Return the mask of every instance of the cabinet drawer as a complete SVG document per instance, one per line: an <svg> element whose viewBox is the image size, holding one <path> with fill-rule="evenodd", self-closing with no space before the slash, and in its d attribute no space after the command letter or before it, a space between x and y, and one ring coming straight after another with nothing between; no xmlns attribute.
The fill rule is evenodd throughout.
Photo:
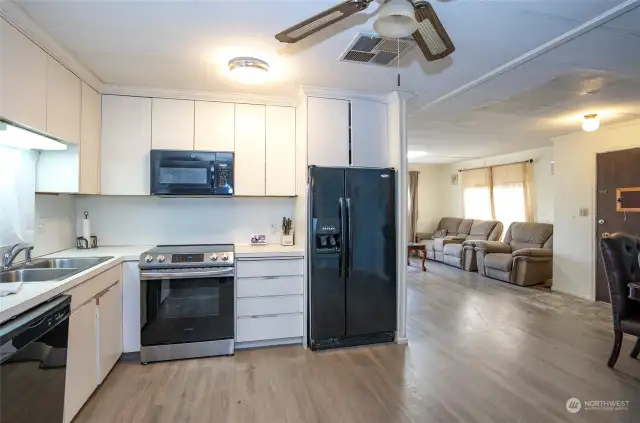
<svg viewBox="0 0 640 423"><path fill-rule="evenodd" d="M302 259L283 259L279 260L257 260L249 261L239 260L236 265L236 269L238 277L254 277L277 276L295 276L304 274L303 267L304 267Z"/></svg>
<svg viewBox="0 0 640 423"><path fill-rule="evenodd" d="M246 298L238 299L237 304L237 316L257 316L296 313L303 313L303 295L295 295L293 296L272 297L254 298Z"/></svg>
<svg viewBox="0 0 640 423"><path fill-rule="evenodd" d="M255 318L247 317L241 317L237 319L237 330L236 341L241 342L256 341L297 337L303 336L303 314L287 314L289 315L268 316Z"/></svg>
<svg viewBox="0 0 640 423"><path fill-rule="evenodd" d="M272 296L295 295L303 295L303 280L302 276L288 276L290 277L252 278L237 279L237 298L248 297L261 297Z"/></svg>
<svg viewBox="0 0 640 423"><path fill-rule="evenodd" d="M116 283L121 280L121 265L118 265L96 276L65 292L66 295L71 295L71 310L75 310L79 306L87 302L87 301Z"/></svg>

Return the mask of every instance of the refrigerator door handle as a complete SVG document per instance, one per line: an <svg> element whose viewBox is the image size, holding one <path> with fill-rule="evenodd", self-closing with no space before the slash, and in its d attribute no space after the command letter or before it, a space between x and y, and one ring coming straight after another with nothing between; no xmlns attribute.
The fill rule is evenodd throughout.
<svg viewBox="0 0 640 423"><path fill-rule="evenodd" d="M340 209L340 260L339 277L346 276L346 263L347 255L345 238L346 236L346 216L345 209L344 198L340 197L338 200Z"/></svg>
<svg viewBox="0 0 640 423"><path fill-rule="evenodd" d="M347 217L348 235L348 263L346 267L346 275L347 279L350 275L353 262L353 241L352 230L351 207L351 199L347 197L346 202Z"/></svg>

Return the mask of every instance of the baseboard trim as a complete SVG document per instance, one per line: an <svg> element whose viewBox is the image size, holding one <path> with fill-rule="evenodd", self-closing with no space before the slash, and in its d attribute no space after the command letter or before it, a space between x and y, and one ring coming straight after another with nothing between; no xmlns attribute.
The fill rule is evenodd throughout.
<svg viewBox="0 0 640 423"><path fill-rule="evenodd" d="M256 348L273 347L291 345L295 345L304 346L303 339L302 337L294 337L292 338L287 338L271 340L259 341L252 341L236 343L235 346L236 350Z"/></svg>
<svg viewBox="0 0 640 423"><path fill-rule="evenodd" d="M397 338L396 341L397 344L408 344L408 338L406 337L402 337L404 338Z"/></svg>

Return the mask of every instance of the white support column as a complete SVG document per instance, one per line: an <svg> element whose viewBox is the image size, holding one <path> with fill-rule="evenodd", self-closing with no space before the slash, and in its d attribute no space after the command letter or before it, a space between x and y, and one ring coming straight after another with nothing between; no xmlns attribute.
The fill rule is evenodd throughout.
<svg viewBox="0 0 640 423"><path fill-rule="evenodd" d="M407 153L407 101L412 95L408 93L395 91L388 95L389 156L391 165L397 170L396 187L396 210L397 232L396 238L397 248L397 280L398 284L397 301L397 343L408 343L406 330L407 312L407 243L408 185L407 176L408 172Z"/></svg>

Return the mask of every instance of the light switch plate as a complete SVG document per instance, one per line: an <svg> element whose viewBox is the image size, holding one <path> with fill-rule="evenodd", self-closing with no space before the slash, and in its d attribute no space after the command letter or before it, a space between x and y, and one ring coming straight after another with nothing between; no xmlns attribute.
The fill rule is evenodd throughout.
<svg viewBox="0 0 640 423"><path fill-rule="evenodd" d="M588 217L589 213L589 209L587 208L581 208L580 207L579 212L580 217Z"/></svg>

